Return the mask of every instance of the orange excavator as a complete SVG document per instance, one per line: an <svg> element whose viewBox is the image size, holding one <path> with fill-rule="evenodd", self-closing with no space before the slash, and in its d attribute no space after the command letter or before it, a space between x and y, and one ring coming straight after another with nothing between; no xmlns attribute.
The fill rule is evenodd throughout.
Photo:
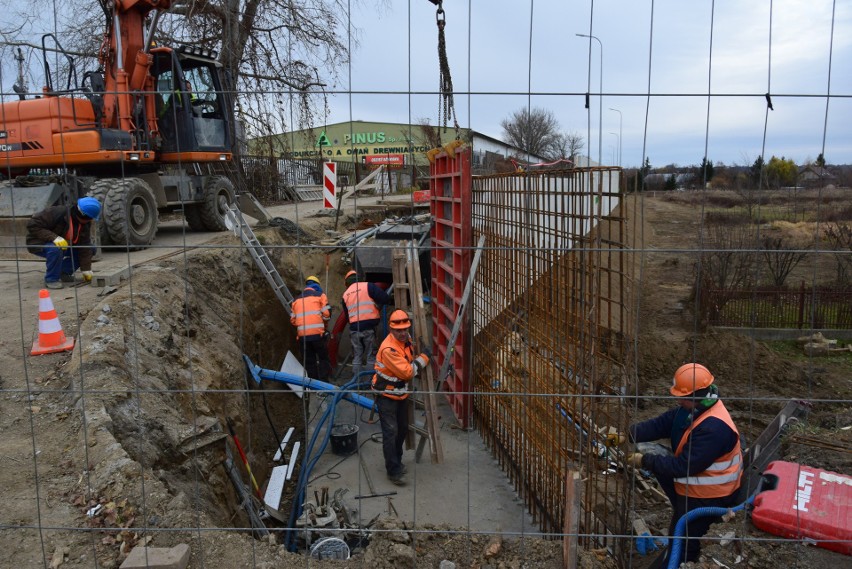
<svg viewBox="0 0 852 569"><path fill-rule="evenodd" d="M99 0L105 16L106 32L98 57L99 69L84 73L79 84L73 58L62 48L53 33L41 38L46 85L41 95L30 99L18 89L20 99L4 102L0 108L0 174L0 217L25 217L48 206L75 200L87 194L101 200L104 211L98 233L101 244L134 249L149 247L157 231L159 213L182 210L191 230L225 231L224 213L234 198L234 187L224 173L232 158L233 110L227 77L213 52L184 44L177 49L156 45L153 39L160 16L170 8L172 0ZM54 87L48 55L64 57L67 85Z"/></svg>

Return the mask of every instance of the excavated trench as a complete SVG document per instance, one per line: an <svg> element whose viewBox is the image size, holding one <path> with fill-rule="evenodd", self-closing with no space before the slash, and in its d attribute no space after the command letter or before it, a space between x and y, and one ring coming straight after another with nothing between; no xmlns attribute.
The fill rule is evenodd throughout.
<svg viewBox="0 0 852 569"><path fill-rule="evenodd" d="M92 466L94 492L115 500L127 499L139 511L159 512L148 519L163 527L193 527L200 524L215 527L249 527L249 522L222 462L228 446L237 469L248 484L249 478L225 423L231 418L257 483L262 487L270 474L277 436L282 437L288 426L296 427L295 439L303 440L307 399L299 399L286 385L271 383L258 386L244 370L243 354L262 367L278 369L289 349L298 355L294 330L285 311L247 252L223 236L211 247L135 270L130 284L107 298L87 316L81 330L83 358L76 358L68 371L78 392L75 402L86 410L89 451L86 459ZM306 274L317 274L331 282L330 299L339 299L345 269L338 255L327 278L325 252L293 246L293 235L272 227L257 234L291 291L297 295ZM289 495L281 502L289 506Z"/></svg>

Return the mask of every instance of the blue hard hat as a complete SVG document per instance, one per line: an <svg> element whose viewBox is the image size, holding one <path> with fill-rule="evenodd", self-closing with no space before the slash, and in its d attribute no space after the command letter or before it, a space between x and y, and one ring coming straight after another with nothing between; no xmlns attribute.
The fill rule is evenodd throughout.
<svg viewBox="0 0 852 569"><path fill-rule="evenodd" d="M101 205L98 199L89 196L78 199L77 206L79 212L88 217L97 221L99 219L101 211Z"/></svg>

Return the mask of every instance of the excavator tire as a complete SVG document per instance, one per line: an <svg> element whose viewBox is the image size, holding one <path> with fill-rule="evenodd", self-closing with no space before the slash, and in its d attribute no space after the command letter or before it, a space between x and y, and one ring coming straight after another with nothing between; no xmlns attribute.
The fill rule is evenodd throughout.
<svg viewBox="0 0 852 569"><path fill-rule="evenodd" d="M107 194L104 204L104 216L111 240L117 245L125 247L129 250L144 249L151 244L157 232L158 220L158 213L156 201L153 191L144 180L137 178L128 178L120 180L116 180Z"/></svg>
<svg viewBox="0 0 852 569"><path fill-rule="evenodd" d="M232 183L226 178L222 176L213 176L208 180L204 190L204 202L197 205L201 220L205 228L209 231L224 231L228 229L225 223L225 214L230 204L234 202L234 189Z"/></svg>
<svg viewBox="0 0 852 569"><path fill-rule="evenodd" d="M94 182L89 188L87 195L94 197L100 201L102 209L105 203L107 194L109 190L119 180L113 179L101 179ZM104 215L98 223L97 221L98 243L102 246L114 245L110 236L107 225L106 217Z"/></svg>
<svg viewBox="0 0 852 569"><path fill-rule="evenodd" d="M201 215L201 204L186 204L184 207L184 216L189 226L190 230L199 232L207 230Z"/></svg>

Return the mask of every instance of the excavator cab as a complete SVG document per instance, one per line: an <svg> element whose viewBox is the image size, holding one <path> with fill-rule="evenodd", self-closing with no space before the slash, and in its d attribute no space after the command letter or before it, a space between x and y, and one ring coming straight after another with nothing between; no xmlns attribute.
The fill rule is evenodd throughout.
<svg viewBox="0 0 852 569"><path fill-rule="evenodd" d="M151 50L154 60L151 70L156 91L157 122L161 138L161 150L164 160L168 161L168 154L198 152L230 152L231 147L229 123L229 101L222 84L221 65L214 60L215 54L198 48L184 46L180 49L156 48Z"/></svg>

